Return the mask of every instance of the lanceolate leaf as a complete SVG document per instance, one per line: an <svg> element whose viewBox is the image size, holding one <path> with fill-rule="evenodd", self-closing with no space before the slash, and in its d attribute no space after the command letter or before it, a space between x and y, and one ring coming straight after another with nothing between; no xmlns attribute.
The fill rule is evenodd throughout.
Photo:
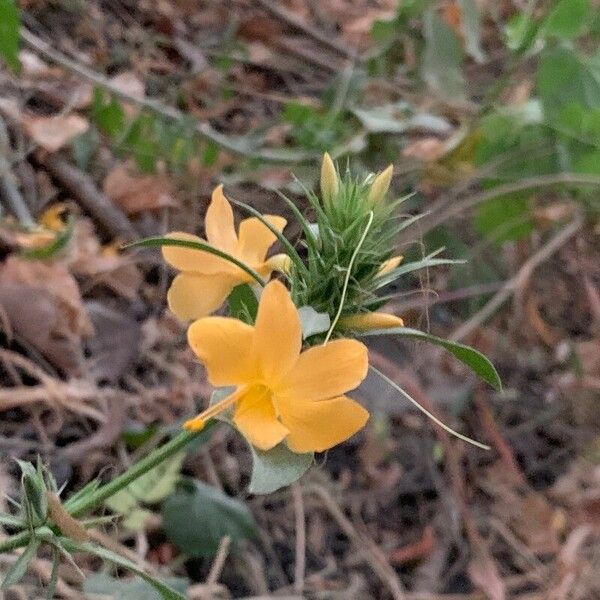
<svg viewBox="0 0 600 600"><path fill-rule="evenodd" d="M145 239L125 245L124 248L147 247L170 246L178 246L198 250L212 254L232 263L247 273L262 286L265 282L254 270L244 263L233 256L206 243L165 237L154 237Z"/></svg>
<svg viewBox="0 0 600 600"><path fill-rule="evenodd" d="M126 569L139 576L154 588L160 595L163 600L185 600L184 596L159 580L147 574L133 562L126 558L107 549L92 543L77 543L65 538L61 538L61 544L64 549L71 552L84 552L98 557L110 562L119 567Z"/></svg>
<svg viewBox="0 0 600 600"><path fill-rule="evenodd" d="M365 332L361 332L361 336L386 335L398 335L420 340L431 342L444 348L454 355L458 359L470 368L480 377L488 383L499 392L502 388L501 380L495 368L489 359L480 352L469 346L443 339L414 329L401 327L383 330L373 330Z"/></svg>
<svg viewBox="0 0 600 600"><path fill-rule="evenodd" d="M35 557L41 542L38 538L32 538L28 545L16 561L8 570L0 587L0 589L5 589L19 582L24 575L31 560Z"/></svg>

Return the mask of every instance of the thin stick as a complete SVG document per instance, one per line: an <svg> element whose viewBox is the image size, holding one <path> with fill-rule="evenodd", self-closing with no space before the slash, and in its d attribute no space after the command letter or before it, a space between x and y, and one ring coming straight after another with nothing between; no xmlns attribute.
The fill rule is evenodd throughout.
<svg viewBox="0 0 600 600"><path fill-rule="evenodd" d="M295 549L294 592L300 595L303 593L306 567L306 530L305 513L301 485L297 482L292 485L292 489L295 517L296 538Z"/></svg>
<svg viewBox="0 0 600 600"><path fill-rule="evenodd" d="M456 216L477 205L498 197L532 189L563 184L600 186L600 176L574 173L558 173L550 175L526 178L519 181L498 186L467 197L461 200L455 200L448 204L445 198L439 201L429 210L429 214L403 231L399 237L398 244L413 239L416 231L423 235L452 217Z"/></svg>
<svg viewBox="0 0 600 600"><path fill-rule="evenodd" d="M206 581L206 586L210 588L214 587L218 582L228 555L231 542L230 536L224 536L221 540L214 560L209 571Z"/></svg>
<svg viewBox="0 0 600 600"><path fill-rule="evenodd" d="M463 339L480 326L489 318L512 296L531 275L535 268L551 256L577 233L583 228L583 218L579 215L572 221L561 229L555 236L528 259L521 267L515 276L508 280L486 305L468 320L459 327L449 336L448 340L457 341Z"/></svg>
<svg viewBox="0 0 600 600"><path fill-rule="evenodd" d="M374 213L370 210L368 221L364 231L352 255L348 265L341 296L339 308L332 322L329 330L323 343L323 345L327 344L337 324L342 313L353 266L360 250L365 240L374 218Z"/></svg>
<svg viewBox="0 0 600 600"><path fill-rule="evenodd" d="M127 240L136 239L138 235L125 213L112 202L104 193L100 191L91 177L70 163L59 154L48 154L40 151L37 155L38 160L50 173L60 183L72 194L87 213L91 215L97 224L107 233L113 237Z"/></svg>
<svg viewBox="0 0 600 600"><path fill-rule="evenodd" d="M24 43L46 58L56 63L80 77L105 89L120 99L158 114L170 120L181 121L190 117L184 113L173 107L164 104L157 100L133 95L121 89L101 74L69 58L53 48L47 43L26 28L21 26L20 35ZM314 154L308 152L277 149L256 149L247 144L239 143L215 130L208 122L199 121L195 123L195 131L203 137L236 154L268 161L292 163L310 161L316 158Z"/></svg>
<svg viewBox="0 0 600 600"><path fill-rule="evenodd" d="M319 485L312 485L304 488L305 493L311 492L318 495L331 515L336 521L343 532L354 544L365 561L388 589L394 600L406 600L406 596L398 576L374 541L369 538L363 533L359 533L354 525L344 514L336 502L325 488Z"/></svg>
<svg viewBox="0 0 600 600"><path fill-rule="evenodd" d="M17 186L15 177L12 171L9 157L10 145L8 135L4 121L0 115L0 198L4 197L14 215L23 227L33 227L35 223L27 206Z"/></svg>
<svg viewBox="0 0 600 600"><path fill-rule="evenodd" d="M291 12L280 5L280 3L276 3L269 0L256 0L261 7L285 23L311 37L317 41L341 54L347 58L356 58L356 52L338 41L330 35L306 23Z"/></svg>

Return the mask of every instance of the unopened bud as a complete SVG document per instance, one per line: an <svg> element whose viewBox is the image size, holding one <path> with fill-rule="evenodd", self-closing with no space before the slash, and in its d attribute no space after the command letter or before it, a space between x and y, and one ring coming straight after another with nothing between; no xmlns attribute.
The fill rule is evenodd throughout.
<svg viewBox="0 0 600 600"><path fill-rule="evenodd" d="M336 197L339 188L338 177L334 164L329 154L326 151L323 156L321 169L320 186L323 203L329 203Z"/></svg>
<svg viewBox="0 0 600 600"><path fill-rule="evenodd" d="M393 173L393 166L389 165L386 169L377 175L371 186L367 201L371 207L383 200L389 188Z"/></svg>

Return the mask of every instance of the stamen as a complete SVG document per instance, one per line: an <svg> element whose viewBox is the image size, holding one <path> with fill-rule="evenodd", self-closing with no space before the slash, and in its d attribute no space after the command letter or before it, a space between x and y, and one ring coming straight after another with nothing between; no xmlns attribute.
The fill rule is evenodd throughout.
<svg viewBox="0 0 600 600"><path fill-rule="evenodd" d="M183 424L183 428L189 431L201 431L209 420L233 405L246 390L246 386L244 386L239 388L231 394L208 408L194 418L187 421Z"/></svg>

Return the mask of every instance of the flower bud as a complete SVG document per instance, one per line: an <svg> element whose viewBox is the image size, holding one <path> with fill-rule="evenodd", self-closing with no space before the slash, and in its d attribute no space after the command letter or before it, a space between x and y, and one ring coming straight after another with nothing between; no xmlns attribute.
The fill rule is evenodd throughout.
<svg viewBox="0 0 600 600"><path fill-rule="evenodd" d="M371 186L367 201L371 207L383 200L389 188L393 173L393 166L389 165L386 169L377 175Z"/></svg>
<svg viewBox="0 0 600 600"><path fill-rule="evenodd" d="M321 169L320 186L323 203L329 203L336 197L339 187L338 176L333 162L329 154L325 151L323 158Z"/></svg>
<svg viewBox="0 0 600 600"><path fill-rule="evenodd" d="M347 330L362 331L396 328L405 326L403 321L400 317L387 313L377 312L371 313L362 313L344 316L339 319L339 324L342 328Z"/></svg>

